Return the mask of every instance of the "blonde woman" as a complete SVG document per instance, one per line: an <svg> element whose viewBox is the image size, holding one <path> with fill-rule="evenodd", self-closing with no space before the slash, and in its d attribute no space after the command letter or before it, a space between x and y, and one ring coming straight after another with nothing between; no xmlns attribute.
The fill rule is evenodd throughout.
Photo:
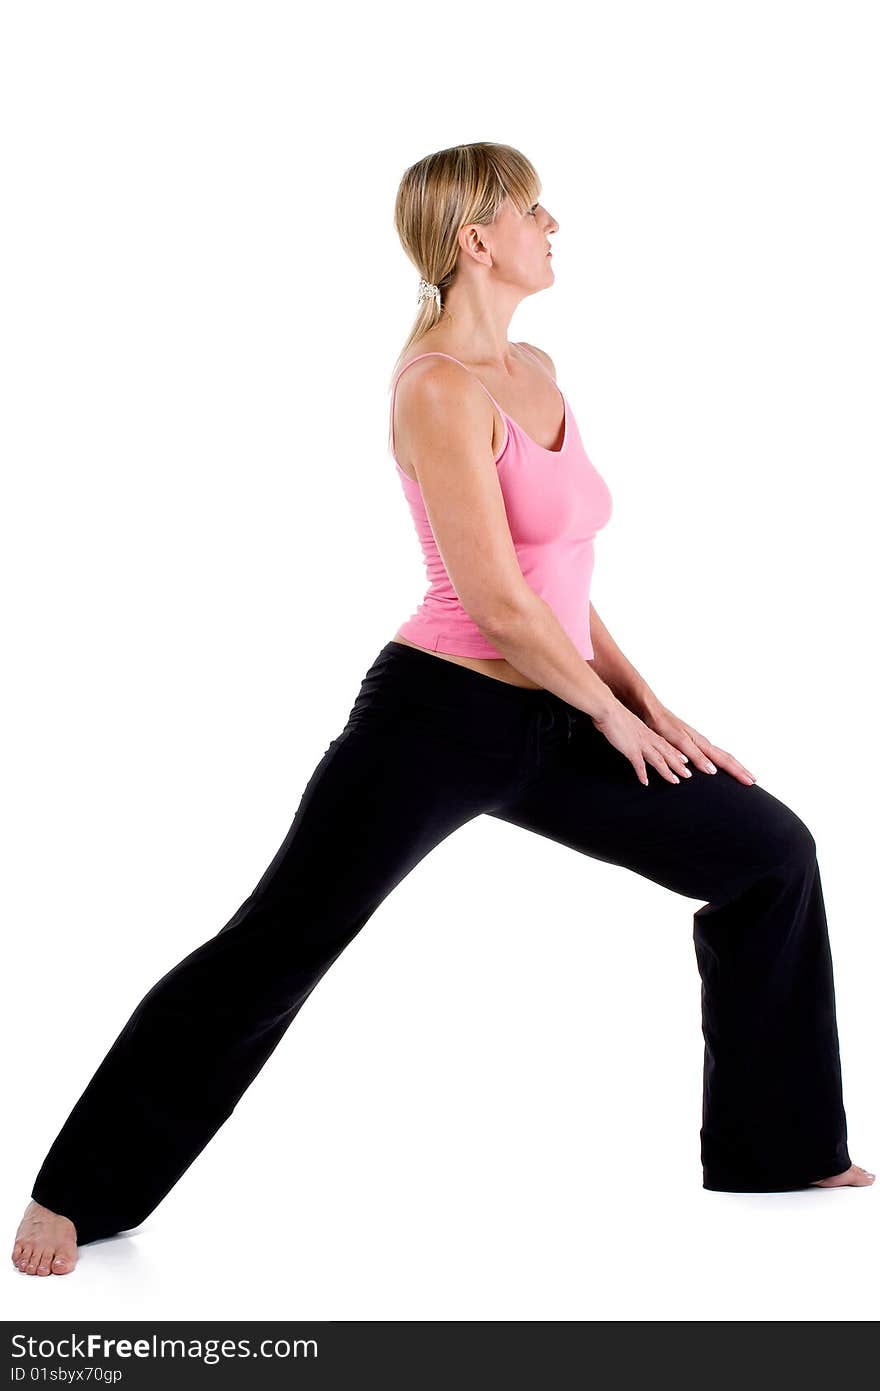
<svg viewBox="0 0 880 1391"><path fill-rule="evenodd" d="M520 301L553 285L551 238L559 226L543 203L536 170L520 152L505 145L478 143L434 152L405 171L396 200L396 230L420 276L417 319L397 362L391 392L389 447L425 554L429 591L365 673L345 727L325 751L307 784L288 834L253 892L220 931L176 965L143 997L79 1099L39 1170L11 1257L19 1270L42 1275L72 1271L79 1245L143 1223L223 1124L326 971L398 883L446 836L482 813L503 819L592 857L622 865L683 895L707 900L694 916L694 942L701 976L705 1067L701 1155L705 1188L749 1192L871 1184L874 1176L850 1161L842 1094L831 960L815 841L800 817L758 784L739 761L665 706L617 646L590 603L594 535L611 519L611 494L589 458L548 354L531 344L508 341L509 324Z"/></svg>

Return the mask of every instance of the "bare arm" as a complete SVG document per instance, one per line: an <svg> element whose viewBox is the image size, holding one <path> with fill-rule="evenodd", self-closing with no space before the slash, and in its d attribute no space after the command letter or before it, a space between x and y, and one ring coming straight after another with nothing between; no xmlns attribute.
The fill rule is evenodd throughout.
<svg viewBox="0 0 880 1391"><path fill-rule="evenodd" d="M584 661L549 606L526 584L516 555L492 452L492 409L486 394L460 366L445 359L427 359L409 369L398 388L396 433L398 454L415 472L440 554L462 606L487 638L518 670L592 716L603 716L617 702L610 688Z"/></svg>
<svg viewBox="0 0 880 1391"><path fill-rule="evenodd" d="M643 719L650 718L659 710L661 704L645 680L628 660L614 641L591 602L590 605L590 628L594 657L589 661L593 669L608 686L619 700Z"/></svg>
<svg viewBox="0 0 880 1391"><path fill-rule="evenodd" d="M666 739L652 731L619 701L610 687L582 657L550 607L529 586L523 576L512 539L492 449L492 407L478 383L456 363L444 358L427 358L408 369L397 391L396 431L398 455L409 463L419 483L428 518L442 559L461 604L499 653L527 677L592 717L597 727L632 763L641 781L646 782L645 759L671 781L679 781L666 762L667 758L682 766L681 755Z"/></svg>

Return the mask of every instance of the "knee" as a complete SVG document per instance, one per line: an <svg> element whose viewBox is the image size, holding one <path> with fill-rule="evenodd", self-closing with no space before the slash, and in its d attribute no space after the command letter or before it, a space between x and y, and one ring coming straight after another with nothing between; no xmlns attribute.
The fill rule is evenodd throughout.
<svg viewBox="0 0 880 1391"><path fill-rule="evenodd" d="M780 839L781 863L809 867L816 858L817 852L816 841L811 831L804 821L789 809Z"/></svg>
<svg viewBox="0 0 880 1391"><path fill-rule="evenodd" d="M752 804L752 814L745 822L754 865L772 871L784 866L809 868L817 853L816 841L808 825L784 802L763 788L761 798ZM750 794L758 789L752 787Z"/></svg>

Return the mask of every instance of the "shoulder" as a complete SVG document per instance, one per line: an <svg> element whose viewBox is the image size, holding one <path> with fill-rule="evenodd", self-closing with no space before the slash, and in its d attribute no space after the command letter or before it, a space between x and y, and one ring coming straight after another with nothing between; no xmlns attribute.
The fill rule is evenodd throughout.
<svg viewBox="0 0 880 1391"><path fill-rule="evenodd" d="M411 411L415 414L427 405L441 407L445 404L458 404L463 401L481 402L485 399L483 390L473 374L459 362L448 356L431 353L420 357L410 359L399 369L396 384L396 395L404 413Z"/></svg>
<svg viewBox="0 0 880 1391"><path fill-rule="evenodd" d="M430 354L417 361L411 358L408 365L398 373L392 417L392 428L395 433L398 459L423 446L433 448L437 440L451 447L454 440L471 440L485 430L487 439L493 440L493 408L484 388L475 376L459 362L450 357Z"/></svg>
<svg viewBox="0 0 880 1391"><path fill-rule="evenodd" d="M552 359L545 351L524 340L519 340L524 347L538 356L555 380L556 378L556 369Z"/></svg>

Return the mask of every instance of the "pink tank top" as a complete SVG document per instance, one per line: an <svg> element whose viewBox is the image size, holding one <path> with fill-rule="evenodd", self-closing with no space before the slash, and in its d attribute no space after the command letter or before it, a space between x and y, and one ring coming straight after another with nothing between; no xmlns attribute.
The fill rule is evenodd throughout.
<svg viewBox="0 0 880 1391"><path fill-rule="evenodd" d="M589 598L594 559L593 537L611 516L612 504L609 489L588 458L568 403L560 390L565 422L561 449L552 451L536 443L517 425L480 382L505 424L505 440L495 459L508 522L520 567L526 582L550 607L584 659L594 656L589 627ZM419 484L402 470L395 454L393 421L394 401L398 379L410 364L432 354L458 361L447 353L420 353L401 368L392 385L390 447L423 551L428 589L420 606L399 628L397 634L424 648L449 654L480 657L502 657L462 607L441 558L424 505ZM521 344L517 345L547 371L536 355Z"/></svg>

